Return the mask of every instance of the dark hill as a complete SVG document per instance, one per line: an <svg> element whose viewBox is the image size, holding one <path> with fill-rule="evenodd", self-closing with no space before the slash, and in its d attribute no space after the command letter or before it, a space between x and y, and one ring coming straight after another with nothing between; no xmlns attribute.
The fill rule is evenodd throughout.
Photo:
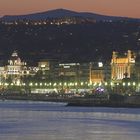
<svg viewBox="0 0 140 140"><path fill-rule="evenodd" d="M57 18L72 17L90 18L95 19L98 21L101 20L125 20L123 19L127 20L132 18L119 17L111 16L107 16L93 13L81 12L77 12L64 9L55 9L57 10L52 10L44 12L36 13L25 15L6 15L1 18L1 20L8 21L23 20L23 19L30 20L44 20L50 18ZM132 19L135 20L139 20L137 19Z"/></svg>
<svg viewBox="0 0 140 140"><path fill-rule="evenodd" d="M140 28L139 23L129 22L111 22L113 23L105 22L98 22L93 24L86 24L64 25L59 26L55 25L40 25L36 26L30 25L29 26L23 25L0 25L0 58L2 61L1 54L4 53L3 57L9 56L14 50L18 50L20 56L22 55L24 59L28 59L33 60L43 58L52 58L60 60L75 61L89 61L101 59L108 60L110 61L111 56L113 51L115 50L120 52L124 52L128 50L128 49L137 51L140 50Z"/></svg>

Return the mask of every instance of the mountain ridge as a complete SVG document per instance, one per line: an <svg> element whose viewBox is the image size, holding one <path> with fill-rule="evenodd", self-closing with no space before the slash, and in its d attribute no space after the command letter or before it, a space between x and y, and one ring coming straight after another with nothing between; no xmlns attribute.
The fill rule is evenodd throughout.
<svg viewBox="0 0 140 140"><path fill-rule="evenodd" d="M140 21L140 19L136 18L123 17L115 16L109 16L95 13L85 12L78 12L70 10L64 9L56 9L54 10L50 10L48 11L35 13L22 15L6 15L1 18L0 19L6 21L25 20L23 19L30 20L44 20L50 18L56 18L73 17L90 18L94 19L98 21L103 20L114 20L112 21L121 20L136 20Z"/></svg>

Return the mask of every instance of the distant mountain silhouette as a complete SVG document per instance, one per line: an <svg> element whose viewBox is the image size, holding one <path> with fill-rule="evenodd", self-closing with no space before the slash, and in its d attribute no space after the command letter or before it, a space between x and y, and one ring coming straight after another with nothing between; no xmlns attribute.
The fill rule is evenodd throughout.
<svg viewBox="0 0 140 140"><path fill-rule="evenodd" d="M95 19L98 21L103 20L126 20L124 19L129 20L136 20L140 21L140 19L136 19L132 18L123 17L107 16L93 13L83 12L77 12L64 9L55 9L57 10L52 10L44 12L31 14L23 15L6 15L1 18L1 20L8 21L23 20L23 19L30 20L44 20L50 18L57 18L72 17L90 18Z"/></svg>

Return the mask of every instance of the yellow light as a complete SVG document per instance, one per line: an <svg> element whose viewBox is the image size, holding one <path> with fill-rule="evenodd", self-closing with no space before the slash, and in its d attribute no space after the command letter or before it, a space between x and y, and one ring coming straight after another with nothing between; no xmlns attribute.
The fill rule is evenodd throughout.
<svg viewBox="0 0 140 140"><path fill-rule="evenodd" d="M11 83L11 87L12 86L15 84Z"/></svg>
<svg viewBox="0 0 140 140"><path fill-rule="evenodd" d="M70 83L70 87L71 86L74 84Z"/></svg>
<svg viewBox="0 0 140 140"><path fill-rule="evenodd" d="M111 82L110 85L113 86L113 82Z"/></svg>
<svg viewBox="0 0 140 140"><path fill-rule="evenodd" d="M133 86L137 85L135 84L137 83L133 82Z"/></svg>
<svg viewBox="0 0 140 140"><path fill-rule="evenodd" d="M21 85L25 86L27 84L24 83Z"/></svg>
<svg viewBox="0 0 140 140"><path fill-rule="evenodd" d="M6 83L3 85L7 86L10 84Z"/></svg>
<svg viewBox="0 0 140 140"><path fill-rule="evenodd" d="M40 86L42 86L42 83L40 83Z"/></svg>
<svg viewBox="0 0 140 140"><path fill-rule="evenodd" d="M100 82L99 85L100 86L103 84Z"/></svg>
<svg viewBox="0 0 140 140"><path fill-rule="evenodd" d="M95 82L94 85L95 86L98 84Z"/></svg>
<svg viewBox="0 0 140 140"><path fill-rule="evenodd" d="M107 84L109 83L105 82L105 86L109 85Z"/></svg>
<svg viewBox="0 0 140 140"><path fill-rule="evenodd" d="M125 86L125 83L123 81L123 86Z"/></svg>
<svg viewBox="0 0 140 140"><path fill-rule="evenodd" d="M81 82L81 85L83 85L83 82Z"/></svg>
<svg viewBox="0 0 140 140"><path fill-rule="evenodd" d="M33 83L28 84L31 86L33 86Z"/></svg>
<svg viewBox="0 0 140 140"><path fill-rule="evenodd" d="M129 81L128 84L129 87L131 85Z"/></svg>
<svg viewBox="0 0 140 140"><path fill-rule="evenodd" d="M38 86L38 83L35 83L35 86Z"/></svg>

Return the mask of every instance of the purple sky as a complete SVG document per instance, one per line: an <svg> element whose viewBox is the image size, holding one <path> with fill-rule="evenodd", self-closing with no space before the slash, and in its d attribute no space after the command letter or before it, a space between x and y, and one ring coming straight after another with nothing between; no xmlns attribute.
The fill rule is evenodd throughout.
<svg viewBox="0 0 140 140"><path fill-rule="evenodd" d="M71 10L89 12L93 12L101 14L109 15L122 16L132 17L136 17L140 18L140 0L0 0L0 15L15 15L23 14L32 13L50 10L53 9L63 8Z"/></svg>

